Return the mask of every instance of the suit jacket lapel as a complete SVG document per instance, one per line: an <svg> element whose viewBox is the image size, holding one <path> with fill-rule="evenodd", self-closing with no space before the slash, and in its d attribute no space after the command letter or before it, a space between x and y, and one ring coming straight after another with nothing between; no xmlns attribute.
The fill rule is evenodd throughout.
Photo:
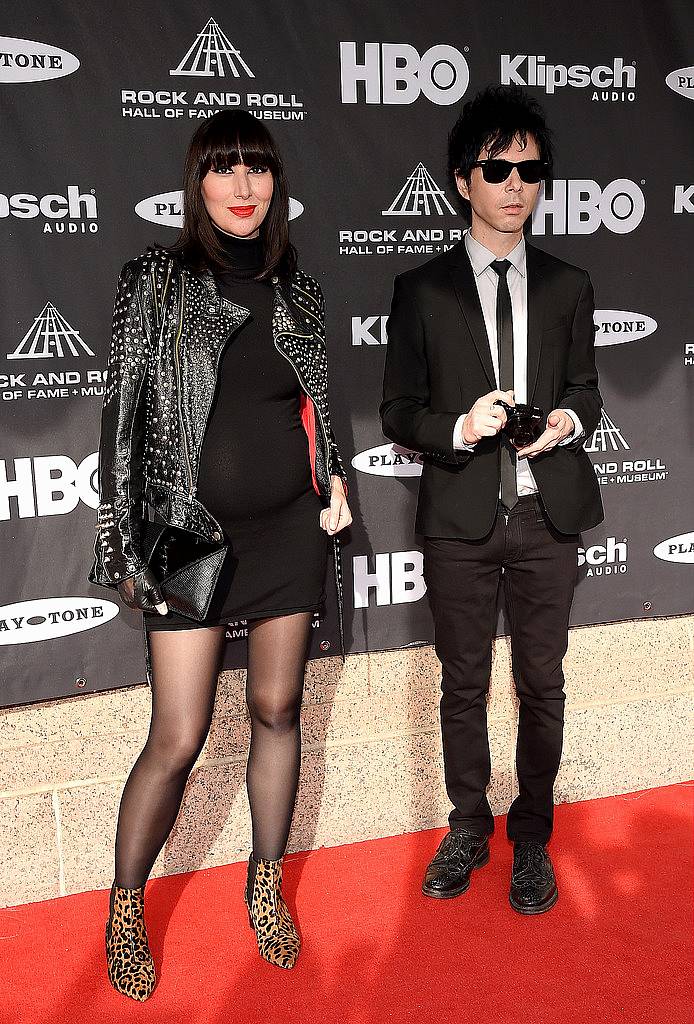
<svg viewBox="0 0 694 1024"><path fill-rule="evenodd" d="M497 387L488 336L473 271L464 244L460 242L450 267L454 290L464 319L472 338L483 369L492 391Z"/></svg>
<svg viewBox="0 0 694 1024"><path fill-rule="evenodd" d="M538 376L541 354L544 317L544 294L545 290L543 286L544 253L526 242L527 304L527 402L532 405Z"/></svg>

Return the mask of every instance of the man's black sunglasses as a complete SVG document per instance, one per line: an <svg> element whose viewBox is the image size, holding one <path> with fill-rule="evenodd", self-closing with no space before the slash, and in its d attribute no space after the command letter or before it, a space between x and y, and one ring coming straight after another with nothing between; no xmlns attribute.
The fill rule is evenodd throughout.
<svg viewBox="0 0 694 1024"><path fill-rule="evenodd" d="M474 162L471 167L478 166L482 168L483 177L486 182L496 184L504 182L510 175L515 166L521 179L524 183L538 183L546 176L547 165L543 160L531 159L518 162L513 162L502 159L487 159Z"/></svg>

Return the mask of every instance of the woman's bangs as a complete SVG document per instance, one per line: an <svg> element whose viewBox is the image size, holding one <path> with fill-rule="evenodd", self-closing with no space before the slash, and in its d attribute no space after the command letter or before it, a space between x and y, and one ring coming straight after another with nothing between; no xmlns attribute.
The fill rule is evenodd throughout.
<svg viewBox="0 0 694 1024"><path fill-rule="evenodd" d="M238 164L244 164L248 167L257 166L268 167L275 176L278 170L273 151L263 139L236 137L233 141L228 137L210 141L208 152L203 161L203 174L210 169L216 170L233 167Z"/></svg>

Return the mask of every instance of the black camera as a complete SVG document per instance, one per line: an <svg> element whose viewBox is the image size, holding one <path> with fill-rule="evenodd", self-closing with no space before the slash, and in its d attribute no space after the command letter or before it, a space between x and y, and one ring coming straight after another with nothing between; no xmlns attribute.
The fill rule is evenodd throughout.
<svg viewBox="0 0 694 1024"><path fill-rule="evenodd" d="M505 424L502 428L515 448L519 449L533 443L544 430L544 415L541 408L525 404L518 404L512 406L502 400L497 400L494 404L500 406L505 410L507 419Z"/></svg>

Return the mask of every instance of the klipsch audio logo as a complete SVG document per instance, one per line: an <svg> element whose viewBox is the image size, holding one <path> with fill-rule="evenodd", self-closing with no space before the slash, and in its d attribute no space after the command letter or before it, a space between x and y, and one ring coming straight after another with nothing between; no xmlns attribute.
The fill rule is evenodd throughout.
<svg viewBox="0 0 694 1024"><path fill-rule="evenodd" d="M0 645L11 645L36 642L54 639L85 631L104 624L119 614L119 606L114 602L86 597L56 597L26 601L0 607Z"/></svg>
<svg viewBox="0 0 694 1024"><path fill-rule="evenodd" d="M90 508L96 509L98 505L98 451L88 455L78 466L69 456L55 455L17 458L13 460L0 460L0 521L69 514L78 506L80 500Z"/></svg>
<svg viewBox="0 0 694 1024"><path fill-rule="evenodd" d="M433 255L445 251L462 238L465 228L441 227L368 227L344 228L339 230L339 255L355 256L403 254L418 255ZM398 190L390 194L394 196L381 211L381 216L391 218L420 218L430 216L457 217L456 210L425 166L420 161Z"/></svg>
<svg viewBox="0 0 694 1024"><path fill-rule="evenodd" d="M595 347L601 347L614 346L639 340L653 334L659 325L652 317L641 313L619 310L597 309L594 312L594 320L597 330L595 341Z"/></svg>
<svg viewBox="0 0 694 1024"><path fill-rule="evenodd" d="M12 195L0 194L0 218L13 217L20 220L43 218L43 234L76 234L94 233L98 232L96 195L93 189L86 193L81 193L79 185L68 185L66 195L49 193L40 197L27 193L16 193Z"/></svg>
<svg viewBox="0 0 694 1024"><path fill-rule="evenodd" d="M73 54L52 45L18 38L0 36L0 83L27 83L59 78L72 74L80 67L80 61Z"/></svg>
<svg viewBox="0 0 694 1024"><path fill-rule="evenodd" d="M685 185L683 184L674 185L673 214L689 214L694 213L694 184Z"/></svg>
<svg viewBox="0 0 694 1024"><path fill-rule="evenodd" d="M421 55L414 46L406 43L389 43L365 42L362 49L356 42L340 42L341 93L342 103L358 103L361 95L367 104L412 104L423 94L431 102L438 105L449 105L459 102L469 85L469 70L466 58L457 48L447 44L434 45Z"/></svg>
<svg viewBox="0 0 694 1024"><path fill-rule="evenodd" d="M689 99L694 99L694 66L690 66L675 70L669 73L665 80L666 84L670 89L683 96Z"/></svg>
<svg viewBox="0 0 694 1024"><path fill-rule="evenodd" d="M578 547L578 567L587 566L582 576L589 578L627 574L628 542L626 537L618 542L615 537L607 537L604 545L594 545L587 548Z"/></svg>
<svg viewBox="0 0 694 1024"><path fill-rule="evenodd" d="M34 360L64 360L69 364L75 359L96 356L91 347L51 302L47 302L26 332L6 358L17 363L17 372L0 373L0 401L68 399L103 396L107 370L80 368L65 369L65 361L60 369L48 370L44 365L39 369L27 370Z"/></svg>
<svg viewBox="0 0 694 1024"><path fill-rule="evenodd" d="M668 477L667 467L661 457L631 458L618 460L608 459L594 463L594 469L600 485L613 485L655 482L661 482ZM584 445L585 450L592 454L612 455L630 450L630 446L620 429L603 409L598 427L592 436Z"/></svg>
<svg viewBox="0 0 694 1024"><path fill-rule="evenodd" d="M603 187L591 179L554 179L549 185L551 196L547 192L547 187L541 190L532 217L532 233L538 235L593 234L602 226L614 233L625 234L635 230L642 221L645 211L645 197L639 185L628 179L616 179Z"/></svg>
<svg viewBox="0 0 694 1024"><path fill-rule="evenodd" d="M353 556L353 595L355 608L367 608L372 603L371 598L375 597L375 605L381 606L419 601L427 593L423 573L423 556L420 550L387 553L378 553L372 556L366 555Z"/></svg>
<svg viewBox="0 0 694 1024"><path fill-rule="evenodd" d="M135 207L135 213L144 220L163 225L180 228L183 224L183 194L181 190L162 193L152 196L140 201ZM304 207L302 203L290 197L289 202L289 220L295 219L303 213Z"/></svg>
<svg viewBox="0 0 694 1024"><path fill-rule="evenodd" d="M352 346L378 346L387 344L387 335L386 326L388 315L364 316L351 316L351 332Z"/></svg>
<svg viewBox="0 0 694 1024"><path fill-rule="evenodd" d="M303 102L294 92L254 91L256 76L246 57L224 32L216 21L210 18L173 67L169 67L167 85L171 77L196 80L215 80L211 89L158 87L121 90L121 112L123 117L150 119L193 119L209 117L219 110L229 108L245 108L261 120L303 121L307 115ZM276 62L269 64L271 74L278 66ZM247 85L242 91L237 91L240 83ZM232 79L232 89L227 88L227 82Z"/></svg>
<svg viewBox="0 0 694 1024"><path fill-rule="evenodd" d="M694 563L694 532L684 534L670 538L661 542L654 547L653 554L659 559L672 562L689 563Z"/></svg>
<svg viewBox="0 0 694 1024"><path fill-rule="evenodd" d="M548 63L544 55L501 54L500 83L542 88L548 94L553 94L556 90L566 87L592 89L590 96L592 101L613 102L633 102L635 98L636 68L633 63L626 63L622 57L614 57L610 65L597 65L593 67L583 64L568 65Z"/></svg>
<svg viewBox="0 0 694 1024"><path fill-rule="evenodd" d="M422 459L421 454L393 443L389 443L359 453L352 458L351 465L357 470L365 473L382 476L394 476L409 477L420 476L422 471Z"/></svg>

